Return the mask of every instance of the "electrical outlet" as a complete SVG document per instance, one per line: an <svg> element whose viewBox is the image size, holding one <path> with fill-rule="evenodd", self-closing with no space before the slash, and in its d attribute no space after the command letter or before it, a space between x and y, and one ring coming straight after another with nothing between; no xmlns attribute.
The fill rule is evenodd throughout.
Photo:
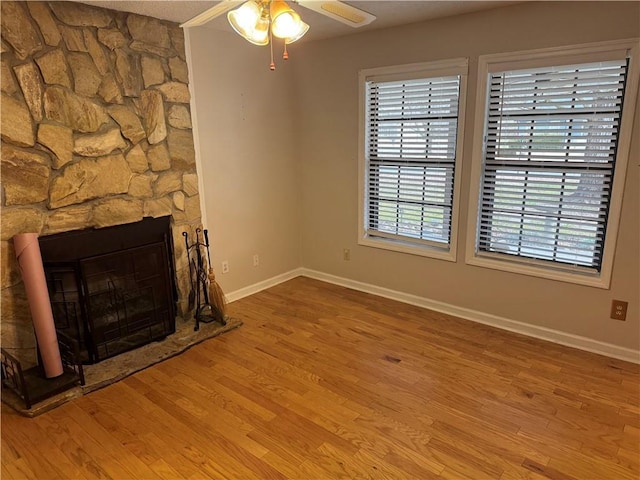
<svg viewBox="0 0 640 480"><path fill-rule="evenodd" d="M258 267L259 265L259 256L258 254L254 254L253 257L253 265L254 267Z"/></svg>
<svg viewBox="0 0 640 480"><path fill-rule="evenodd" d="M628 302L624 301L616 300L612 300L611 312L610 317L616 320L625 321L626 319L627 310L628 306Z"/></svg>
<svg viewBox="0 0 640 480"><path fill-rule="evenodd" d="M343 260L348 261L350 261L350 249L345 248L343 251Z"/></svg>
<svg viewBox="0 0 640 480"><path fill-rule="evenodd" d="M222 273L225 274L229 272L229 263L226 259L225 261L222 261Z"/></svg>

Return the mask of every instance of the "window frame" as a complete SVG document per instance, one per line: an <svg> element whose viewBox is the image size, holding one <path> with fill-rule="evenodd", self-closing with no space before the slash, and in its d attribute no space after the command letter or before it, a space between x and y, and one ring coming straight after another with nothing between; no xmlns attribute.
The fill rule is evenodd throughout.
<svg viewBox="0 0 640 480"><path fill-rule="evenodd" d="M433 258L455 262L457 257L458 220L460 207L460 194L462 179L462 162L467 91L468 69L468 57L447 60L365 69L359 70L359 136L358 159L358 244L360 245ZM435 78L460 75L460 85L458 103L458 108L451 216L451 225L448 247L435 246L423 240L404 240L371 235L367 233L367 216L369 200L367 184L368 177L367 108L366 83L372 80L387 81Z"/></svg>
<svg viewBox="0 0 640 480"><path fill-rule="evenodd" d="M576 284L608 289L610 284L622 206L624 187L627 172L638 88L640 39L624 40L510 53L483 55L479 57L478 65L477 92L471 167L465 261L471 265ZM479 212L483 181L484 156L489 90L488 80L491 72L515 70L575 63L589 63L620 57L621 53L629 57L629 61L620 130L609 207L600 272L595 272L579 267L497 253L479 251Z"/></svg>

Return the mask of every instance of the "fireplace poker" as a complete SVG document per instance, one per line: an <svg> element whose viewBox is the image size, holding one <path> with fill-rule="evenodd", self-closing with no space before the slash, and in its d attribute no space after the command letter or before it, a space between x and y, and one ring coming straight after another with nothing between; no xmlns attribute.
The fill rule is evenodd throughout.
<svg viewBox="0 0 640 480"><path fill-rule="evenodd" d="M197 268L198 294L201 287L202 291L202 294L204 298L204 302L203 306L210 305L209 298L207 290L207 276L205 270L204 262L202 253L201 248L204 244L200 240L199 235L201 231L199 227L196 230L196 242L194 246L196 250Z"/></svg>
<svg viewBox="0 0 640 480"><path fill-rule="evenodd" d="M189 267L189 273L190 285L191 289L189 293L188 300L188 309L190 310L194 307L195 303L195 292L193 282L193 277L192 264L190 256L190 248L188 238L188 232L181 232L185 239L185 244Z"/></svg>

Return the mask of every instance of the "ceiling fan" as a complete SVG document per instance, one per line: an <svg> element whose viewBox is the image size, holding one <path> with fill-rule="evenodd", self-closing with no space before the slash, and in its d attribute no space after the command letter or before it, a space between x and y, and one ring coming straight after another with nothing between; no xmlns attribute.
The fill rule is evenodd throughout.
<svg viewBox="0 0 640 480"><path fill-rule="evenodd" d="M299 14L291 8L285 0L223 0L211 8L182 24L181 27L194 27L202 25L225 13L229 22L235 31L249 42L256 45L271 45L271 70L275 69L273 58L273 36L284 40L284 50L283 59L288 59L287 45L292 43L303 37L309 29L309 25L303 22ZM377 18L373 15L338 0L290 0L294 3L322 14L328 17L355 28L369 24Z"/></svg>

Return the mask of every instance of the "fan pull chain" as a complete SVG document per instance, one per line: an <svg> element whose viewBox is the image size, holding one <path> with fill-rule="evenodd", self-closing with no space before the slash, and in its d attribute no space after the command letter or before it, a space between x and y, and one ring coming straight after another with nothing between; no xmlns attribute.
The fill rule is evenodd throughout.
<svg viewBox="0 0 640 480"><path fill-rule="evenodd" d="M271 29L269 29L270 43L269 41L270 47L270 53L271 57L270 70L273 71L275 70L275 66L273 52L273 35L271 31Z"/></svg>
<svg viewBox="0 0 640 480"><path fill-rule="evenodd" d="M284 44L284 48L283 57L284 60L288 60L289 56L287 49L287 44L285 40Z"/></svg>

